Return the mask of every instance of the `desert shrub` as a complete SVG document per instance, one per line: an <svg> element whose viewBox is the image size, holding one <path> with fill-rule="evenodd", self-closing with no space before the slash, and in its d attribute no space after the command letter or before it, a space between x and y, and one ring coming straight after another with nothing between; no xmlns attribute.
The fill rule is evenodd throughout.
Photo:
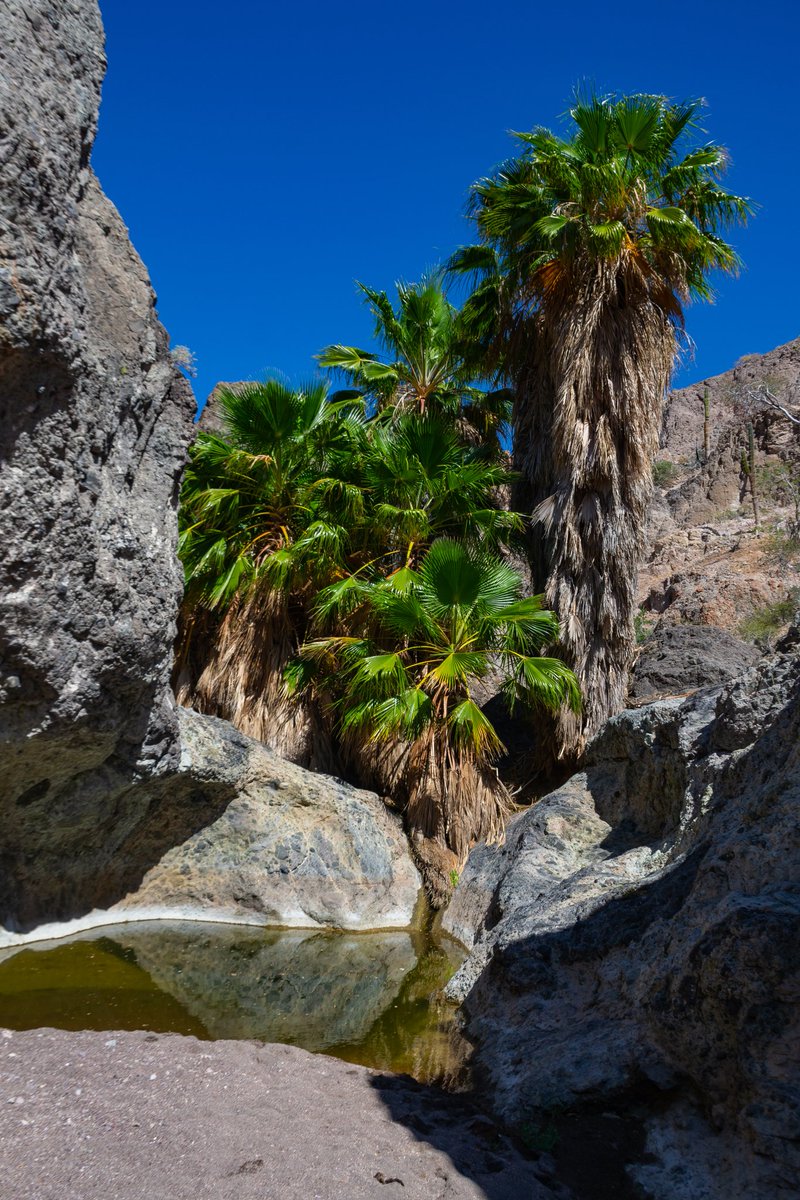
<svg viewBox="0 0 800 1200"><path fill-rule="evenodd" d="M680 465L668 460L658 460L653 463L653 481L656 486L663 488L670 488L677 482L681 475Z"/></svg>
<svg viewBox="0 0 800 1200"><path fill-rule="evenodd" d="M637 645L643 644L649 637L653 631L654 623L654 619L651 615L639 610L634 617L634 628Z"/></svg>
<svg viewBox="0 0 800 1200"><path fill-rule="evenodd" d="M789 527L775 527L765 539L764 548L765 556L769 562L782 567L788 567L800 561L800 529L792 523Z"/></svg>
<svg viewBox="0 0 800 1200"><path fill-rule="evenodd" d="M756 473L758 486L762 495L778 504L795 506L800 498L800 465L784 461L779 461L765 464L757 468Z"/></svg>
<svg viewBox="0 0 800 1200"><path fill-rule="evenodd" d="M782 600L771 603L753 611L739 626L739 634L743 639L753 642L771 641L780 630L792 621L800 606L800 588L795 588Z"/></svg>

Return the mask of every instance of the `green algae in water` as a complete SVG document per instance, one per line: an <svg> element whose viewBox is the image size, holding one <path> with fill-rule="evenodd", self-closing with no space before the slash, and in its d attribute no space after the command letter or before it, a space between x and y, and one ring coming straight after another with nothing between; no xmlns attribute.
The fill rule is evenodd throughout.
<svg viewBox="0 0 800 1200"><path fill-rule="evenodd" d="M459 1035L454 1008L441 999L441 990L465 955L453 942L407 931L369 934L261 930L239 926L148 923L83 934L67 942L35 944L6 954L0 965L0 1025L14 1029L49 1027L104 1030L135 1029L186 1034L206 1039L239 1038L288 1043L380 1069L406 1072L421 1080L455 1079L464 1063L466 1047Z"/></svg>

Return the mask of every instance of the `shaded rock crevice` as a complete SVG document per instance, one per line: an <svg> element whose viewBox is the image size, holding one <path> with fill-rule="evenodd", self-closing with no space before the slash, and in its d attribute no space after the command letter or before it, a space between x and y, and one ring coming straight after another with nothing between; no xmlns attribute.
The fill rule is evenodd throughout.
<svg viewBox="0 0 800 1200"><path fill-rule="evenodd" d="M625 713L608 723L589 748L585 770L513 822L505 848L479 848L471 857L442 925L475 949L448 986L450 997L464 1001L468 1034L475 1042L474 1072L492 1106L513 1125L543 1114L607 1104L630 1109L644 1084L662 1098L641 1110L652 1160L629 1167L654 1196L762 1199L795 1195L786 1180L800 1178L797 1135L800 1130L800 1028L797 1005L800 989L800 668L796 644L786 643L784 651L750 669L734 684ZM699 1169L675 1173L678 1154L696 1156ZM560 846L552 834L556 825L567 834Z"/></svg>

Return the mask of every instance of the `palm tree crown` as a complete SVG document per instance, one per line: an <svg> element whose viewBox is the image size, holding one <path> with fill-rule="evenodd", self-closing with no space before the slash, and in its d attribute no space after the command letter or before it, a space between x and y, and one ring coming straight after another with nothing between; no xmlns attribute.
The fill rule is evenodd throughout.
<svg viewBox="0 0 800 1200"><path fill-rule="evenodd" d="M522 154L473 187L471 206L483 244L497 255L510 307L546 304L561 285L571 291L575 270L590 264L613 263L622 289L629 274L669 316L681 321L682 305L690 296L711 299L710 271L736 271L740 259L721 235L731 224L745 220L754 210L751 201L723 189L720 182L729 162L726 149L710 142L696 148L686 145L690 134L697 130L702 101L674 105L663 96L579 97L569 112L575 128L567 140L543 128L516 135L523 145ZM498 283L496 257L469 246L453 256L450 269L479 272L482 282Z"/></svg>
<svg viewBox="0 0 800 1200"><path fill-rule="evenodd" d="M466 422L494 451L510 416L509 394L501 391L487 393L474 385L476 358L472 341L466 336L459 311L449 302L438 272L414 284L397 283L398 306L395 310L386 293L359 285L375 318L375 336L383 348L385 357L352 346L330 345L318 357L321 366L344 373L356 385L360 393L374 402L379 410L389 408L398 412L443 415Z"/></svg>
<svg viewBox="0 0 800 1200"><path fill-rule="evenodd" d="M311 681L333 697L341 732L375 741L400 737L411 745L404 773L411 825L446 844L462 861L474 840L499 834L509 809L511 796L485 768L504 748L491 722L471 694L471 687L493 667L500 672L508 701L555 710L566 703L576 711L581 703L576 678L560 659L544 657L539 652L559 635L557 617L543 608L540 597L522 598L522 581L515 571L485 549L441 538L433 543L416 570L406 569L378 582L357 584L361 612L360 631L311 639L301 648L299 661L287 672L293 686L307 686ZM323 592L317 611L327 621L330 607Z"/></svg>
<svg viewBox="0 0 800 1200"><path fill-rule="evenodd" d="M281 683L283 666L306 635L309 618L323 588L330 618L346 623L363 584L415 566L431 542L445 533L496 546L521 529L521 518L498 507L494 495L510 479L506 468L476 447L465 445L445 417L408 412L388 422L380 414L368 420L352 398L332 402L324 382L293 389L276 380L240 386L220 392L224 436L201 433L192 449L182 494L180 551L188 581L181 614L176 692L180 701L221 716L287 754L308 757L308 721L294 720Z"/></svg>

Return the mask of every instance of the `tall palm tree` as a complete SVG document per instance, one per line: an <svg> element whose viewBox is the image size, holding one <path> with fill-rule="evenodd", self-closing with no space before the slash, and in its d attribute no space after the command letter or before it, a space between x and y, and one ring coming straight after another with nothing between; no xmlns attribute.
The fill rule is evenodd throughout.
<svg viewBox="0 0 800 1200"><path fill-rule="evenodd" d="M472 207L481 245L461 249L450 262L451 271L472 276L478 282L464 316L486 352L493 369L514 383L515 464L523 477L520 506L535 516L544 534L540 580L547 602L561 618L561 652L580 678L584 701L581 715L562 714L556 736L558 753L572 757L606 718L622 708L633 651L636 573L644 551L647 512L652 490L651 465L658 445L663 397L669 385L687 300L711 298L710 274L735 272L740 260L722 235L752 212L752 203L723 189L720 181L729 160L725 150L716 144L692 144L702 103L674 104L662 96L578 97L570 110L572 126L564 139L543 128L519 135L523 152L472 188Z"/></svg>
<svg viewBox="0 0 800 1200"><path fill-rule="evenodd" d="M406 569L378 582L356 584L362 609L361 629L307 640L287 676L294 688L314 686L333 699L340 733L358 742L405 742L409 752L400 762L392 794L406 799L408 823L414 836L432 898L441 901L450 891L449 871L459 869L476 839L498 839L511 808L511 797L491 763L504 748L495 729L472 695L472 687L494 667L500 669L508 702L552 710L581 707L576 677L560 659L544 657L539 652L559 635L557 617L542 607L541 597L522 598L522 580L510 567L486 549L440 538L425 553L417 570ZM331 608L322 592L317 614L326 620Z"/></svg>
<svg viewBox="0 0 800 1200"><path fill-rule="evenodd" d="M476 361L471 340L464 335L459 311L449 302L438 273L433 273L416 284L397 283L398 306L395 310L386 293L358 284L375 318L375 336L385 351L385 356L342 344L330 345L317 356L321 366L343 373L378 408L404 413L447 415L458 422L470 440L479 440L496 452L510 413L510 396L504 391L485 392L474 385Z"/></svg>

